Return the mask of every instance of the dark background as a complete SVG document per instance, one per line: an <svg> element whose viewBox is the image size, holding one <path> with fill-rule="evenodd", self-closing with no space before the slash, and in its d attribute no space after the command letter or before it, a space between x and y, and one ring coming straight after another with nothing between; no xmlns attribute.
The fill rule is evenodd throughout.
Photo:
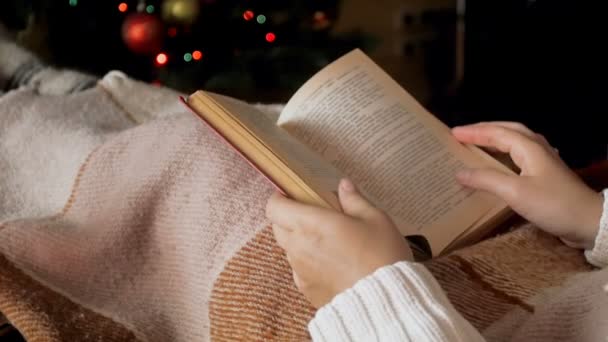
<svg viewBox="0 0 608 342"><path fill-rule="evenodd" d="M606 91L608 53L605 46L608 39L608 28L606 18L606 4L602 1L581 1L476 0L467 1L465 79L455 96L438 96L432 105L452 124L489 120L511 120L523 122L534 130L543 133L551 143L559 148L561 156L576 168L606 157L607 128Z"/></svg>
<svg viewBox="0 0 608 342"><path fill-rule="evenodd" d="M348 1L201 0L201 13L192 24L168 22L160 17L163 0L150 0L145 3L156 5L154 15L162 21L163 29L174 26L180 30L176 39L163 38L162 51L169 53L169 63L161 68L153 62L155 55L137 54L127 48L121 30L127 16L133 14L138 1L128 0L129 13L117 12L118 1L79 0L77 6L71 6L67 0L2 0L0 19L15 30L25 30L20 41L53 64L84 70L100 75L112 69L120 69L141 80L162 84L186 92L201 88L222 92L252 101L278 102L287 100L294 90L317 70L353 47L360 47L374 57L374 48L384 37L365 33L366 25L388 19L361 16L361 30L337 34L332 32L332 24L340 18L341 10ZM464 78L454 83L456 13L455 9L423 13L423 21L437 29L435 39L424 46L424 62L421 66L421 74L428 86L428 95L422 103L450 126L480 121L497 120L520 121L546 136L572 167L582 167L606 158L606 110L604 105L607 55L604 46L607 40L606 7L603 1L521 0L468 0L466 4ZM242 14L247 8L267 15L269 21L262 26L242 19ZM197 63L183 61L182 54L195 48L203 50L205 58ZM405 45L402 52L403 64L415 54L414 46ZM276 32L277 40L270 44L263 39L265 32ZM314 15L320 11L327 24L319 26ZM383 65L389 73L394 74L390 65ZM282 18L283 22L271 22L270 18ZM408 89L412 84L398 79ZM404 14L406 24L414 20Z"/></svg>

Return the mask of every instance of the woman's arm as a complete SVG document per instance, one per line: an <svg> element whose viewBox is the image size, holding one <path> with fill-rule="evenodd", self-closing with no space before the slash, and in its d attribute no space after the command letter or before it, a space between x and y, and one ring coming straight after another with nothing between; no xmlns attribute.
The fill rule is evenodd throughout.
<svg viewBox="0 0 608 342"><path fill-rule="evenodd" d="M270 200L267 209L267 214L274 224L273 228L278 244L284 248L292 268L296 286L319 310L308 327L314 340L331 341L482 341L482 337L452 306L436 281L424 266L409 261L412 257L408 245L388 217L362 197L349 181L343 181L339 188L339 199L345 214L298 203L277 195Z"/></svg>
<svg viewBox="0 0 608 342"><path fill-rule="evenodd" d="M602 195L588 187L560 158L557 151L551 147L543 136L535 133L519 123L507 122L492 122L453 128L453 134L461 143L477 145L497 150L510 155L513 161L520 169L519 175L506 174L492 169L476 169L466 170L458 174L458 179L463 185L491 193L501 198L517 213L541 229L558 237L570 246L588 250L594 249L595 240L598 235L603 206Z"/></svg>
<svg viewBox="0 0 608 342"><path fill-rule="evenodd" d="M481 336L452 307L434 279L422 267L411 264L411 252L394 225L387 216L364 199L349 181L342 181L339 190L339 197L344 213L300 204L278 195L272 196L267 207L267 215L273 223L273 229L278 244L284 248L293 271L296 285L314 306L321 308L310 325L311 335L320 340L379 340L410 339L436 341L459 340L482 340ZM455 128L452 133L460 142L483 146L509 154L521 171L519 175L508 174L491 169L479 169L465 170L457 175L458 180L465 186L492 193L501 198L519 214L542 229L558 237L571 246L588 250L589 261L601 266L607 262L606 223L602 210L604 204L602 196L585 185L561 160L558 154L544 138L520 124L507 122L494 122Z"/></svg>
<svg viewBox="0 0 608 342"><path fill-rule="evenodd" d="M484 339L476 329L455 310L435 279L423 265L410 262L399 262L392 265L384 267L358 282L351 288L338 295L328 304L318 310L314 318L309 324L309 330L314 341L468 341L483 341Z"/></svg>

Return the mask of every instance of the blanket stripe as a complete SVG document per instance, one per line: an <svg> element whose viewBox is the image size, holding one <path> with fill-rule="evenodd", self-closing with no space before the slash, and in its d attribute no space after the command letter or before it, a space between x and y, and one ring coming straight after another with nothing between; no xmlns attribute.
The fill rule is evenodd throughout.
<svg viewBox="0 0 608 342"><path fill-rule="evenodd" d="M0 255L0 307L7 318L18 324L19 332L29 341L123 341L136 341L135 335L123 326L105 317L84 308L35 281L13 266L7 259Z"/></svg>
<svg viewBox="0 0 608 342"><path fill-rule="evenodd" d="M259 233L251 240L229 261L216 281L211 297L209 312L211 323L211 336L214 341L287 341L306 340L310 339L306 326L316 311L295 287L291 274L291 269L281 248L276 244L271 228L267 227Z"/></svg>
<svg viewBox="0 0 608 342"><path fill-rule="evenodd" d="M429 261L425 264L437 279L458 311L478 329L482 331L509 312L520 309L523 316L533 314L535 309L532 298L545 289L560 285L571 276L591 270L591 266L586 263L581 252L567 247L554 238L528 225L442 258ZM211 336L214 341L277 341L310 340L306 326L316 311L297 290L293 284L290 268L283 251L276 245L271 228L267 227L247 243L227 264L215 283L210 304Z"/></svg>

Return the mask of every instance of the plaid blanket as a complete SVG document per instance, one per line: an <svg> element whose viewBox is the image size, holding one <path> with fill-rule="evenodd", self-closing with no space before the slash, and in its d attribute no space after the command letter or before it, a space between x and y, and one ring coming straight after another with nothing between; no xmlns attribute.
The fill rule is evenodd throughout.
<svg viewBox="0 0 608 342"><path fill-rule="evenodd" d="M300 340L309 339L306 326L315 311L293 285L290 269L282 251L276 244L264 215L264 205L273 188L179 103L176 92L139 83L116 71L99 80L72 71L66 72L45 67L33 57L0 40L0 59L17 52L22 63L0 66L5 94L0 97L0 273L0 311L29 341L87 341ZM459 311L479 329L486 330L508 313L517 312L519 319L535 312L534 297L545 289L562 284L569 277L590 270L580 252L571 249L531 227L524 227L427 264ZM263 107L272 115L276 115L276 107Z"/></svg>

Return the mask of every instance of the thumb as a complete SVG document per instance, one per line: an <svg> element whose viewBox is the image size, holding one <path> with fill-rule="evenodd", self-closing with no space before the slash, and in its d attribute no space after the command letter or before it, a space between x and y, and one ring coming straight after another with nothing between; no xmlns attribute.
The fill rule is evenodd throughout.
<svg viewBox="0 0 608 342"><path fill-rule="evenodd" d="M515 200L516 189L520 186L520 181L519 176L509 175L494 169L466 169L457 173L456 177L459 183L465 186L475 189L489 192L510 203Z"/></svg>
<svg viewBox="0 0 608 342"><path fill-rule="evenodd" d="M368 200L363 197L350 180L346 179L342 179L339 185L339 199L343 210L347 215L362 219L368 219L373 217L377 210Z"/></svg>

